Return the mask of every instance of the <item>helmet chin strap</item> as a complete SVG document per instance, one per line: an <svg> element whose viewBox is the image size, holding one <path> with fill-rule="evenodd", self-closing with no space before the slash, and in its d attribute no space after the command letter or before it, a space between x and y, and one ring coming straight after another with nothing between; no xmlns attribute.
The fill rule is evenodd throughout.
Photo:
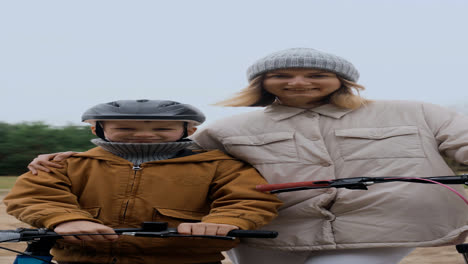
<svg viewBox="0 0 468 264"><path fill-rule="evenodd" d="M105 138L104 131L102 125L99 121L96 121L95 131L97 136L107 142L109 141Z"/></svg>
<svg viewBox="0 0 468 264"><path fill-rule="evenodd" d="M175 142L191 141L188 138L187 140L188 134L188 122L184 122L183 125L183 134L180 139Z"/></svg>

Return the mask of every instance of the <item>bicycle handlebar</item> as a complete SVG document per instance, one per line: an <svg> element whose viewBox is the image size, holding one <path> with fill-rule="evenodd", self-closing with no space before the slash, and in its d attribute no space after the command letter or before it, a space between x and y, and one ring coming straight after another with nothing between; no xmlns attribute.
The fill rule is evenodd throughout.
<svg viewBox="0 0 468 264"><path fill-rule="evenodd" d="M28 241L28 246L24 252L20 252L15 250L2 247L0 248L15 252L19 254L14 263L39 263L38 260L42 263L47 263L52 264L52 257L49 252L57 239L61 239L65 236L94 235L104 235L102 234L71 234L61 235L44 228L38 229L19 228L15 230L0 230L0 242L13 242ZM195 237L219 239L229 240L233 240L237 237L276 238L278 233L274 231L258 230L232 230L225 236L199 235L189 235L179 234L176 228L168 228L168 223L164 222L143 222L140 228L126 228L114 229L115 233L119 235L128 235L142 237L157 237L161 238L172 237ZM34 262L26 262L28 261L36 261Z"/></svg>
<svg viewBox="0 0 468 264"><path fill-rule="evenodd" d="M433 183L435 182L445 184L468 184L468 174L461 174L463 175L449 176L441 176L420 178L395 176L396 177L359 177L330 180L316 181L296 182L276 184L257 185L256 189L263 192L268 192L275 193L295 191L311 189L330 188L366 189L368 185L379 183L397 181L425 183Z"/></svg>
<svg viewBox="0 0 468 264"><path fill-rule="evenodd" d="M142 224L142 228L129 228L113 229L119 235L127 235L139 237L158 237L162 238L167 237L197 237L219 239L233 239L237 237L266 238L273 238L277 237L278 233L274 231L258 230L231 230L226 236L208 235L187 235L178 233L176 228L168 228L166 222L146 222ZM54 238L59 239L64 237L62 236L72 236L70 235L61 235L47 229L35 229L19 228L15 230L0 230L0 242L12 242L29 241L41 238ZM75 235L103 235L101 234L72 234Z"/></svg>

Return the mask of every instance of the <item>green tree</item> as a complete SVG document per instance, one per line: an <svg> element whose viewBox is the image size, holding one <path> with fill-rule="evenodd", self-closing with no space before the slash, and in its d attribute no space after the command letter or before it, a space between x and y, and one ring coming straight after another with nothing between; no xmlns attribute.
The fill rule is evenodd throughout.
<svg viewBox="0 0 468 264"><path fill-rule="evenodd" d="M89 140L95 137L90 131L89 127L70 125L62 127L53 127L42 122L11 124L0 122L0 175L18 175L27 171L27 164L39 154L57 152L70 150L79 151L83 151L95 147Z"/></svg>

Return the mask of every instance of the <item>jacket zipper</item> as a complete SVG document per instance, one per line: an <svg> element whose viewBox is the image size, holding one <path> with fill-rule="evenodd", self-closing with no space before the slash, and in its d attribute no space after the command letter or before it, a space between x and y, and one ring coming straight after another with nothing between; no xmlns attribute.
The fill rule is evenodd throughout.
<svg viewBox="0 0 468 264"><path fill-rule="evenodd" d="M133 176L133 178L130 191L132 192L135 184L136 175L137 171L141 170L141 169L140 165L133 165L132 170L134 171ZM123 214L122 220L124 223L126 216L126 214L128 207L130 199L127 199L125 203L125 208Z"/></svg>
<svg viewBox="0 0 468 264"><path fill-rule="evenodd" d="M135 184L136 175L137 171L141 170L141 169L140 165L134 165L132 168L133 172L134 171L132 184L131 187L130 191L132 192Z"/></svg>

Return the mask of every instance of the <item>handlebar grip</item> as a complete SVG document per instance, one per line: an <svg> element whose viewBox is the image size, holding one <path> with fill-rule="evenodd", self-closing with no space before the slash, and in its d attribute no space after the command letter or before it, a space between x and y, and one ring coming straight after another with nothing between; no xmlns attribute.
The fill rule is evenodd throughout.
<svg viewBox="0 0 468 264"><path fill-rule="evenodd" d="M456 245L456 248L459 253L463 254L467 254L468 252L468 244L458 244L460 245Z"/></svg>
<svg viewBox="0 0 468 264"><path fill-rule="evenodd" d="M0 232L0 242L19 242L21 237L22 236L18 233L14 231L3 231L5 232Z"/></svg>
<svg viewBox="0 0 468 264"><path fill-rule="evenodd" d="M439 183L448 184L467 184L468 182L468 174L464 174L460 175L450 176L445 176L427 177L427 179L428 179L439 182Z"/></svg>
<svg viewBox="0 0 468 264"><path fill-rule="evenodd" d="M60 237L60 235L53 231L45 229L26 229L24 230L19 232L21 235L21 237L28 238L28 237L43 236L47 236L51 237L53 236Z"/></svg>
<svg viewBox="0 0 468 264"><path fill-rule="evenodd" d="M227 236L237 237L254 238L275 238L278 236L278 232L274 231L258 230L230 230L232 231L228 232Z"/></svg>

